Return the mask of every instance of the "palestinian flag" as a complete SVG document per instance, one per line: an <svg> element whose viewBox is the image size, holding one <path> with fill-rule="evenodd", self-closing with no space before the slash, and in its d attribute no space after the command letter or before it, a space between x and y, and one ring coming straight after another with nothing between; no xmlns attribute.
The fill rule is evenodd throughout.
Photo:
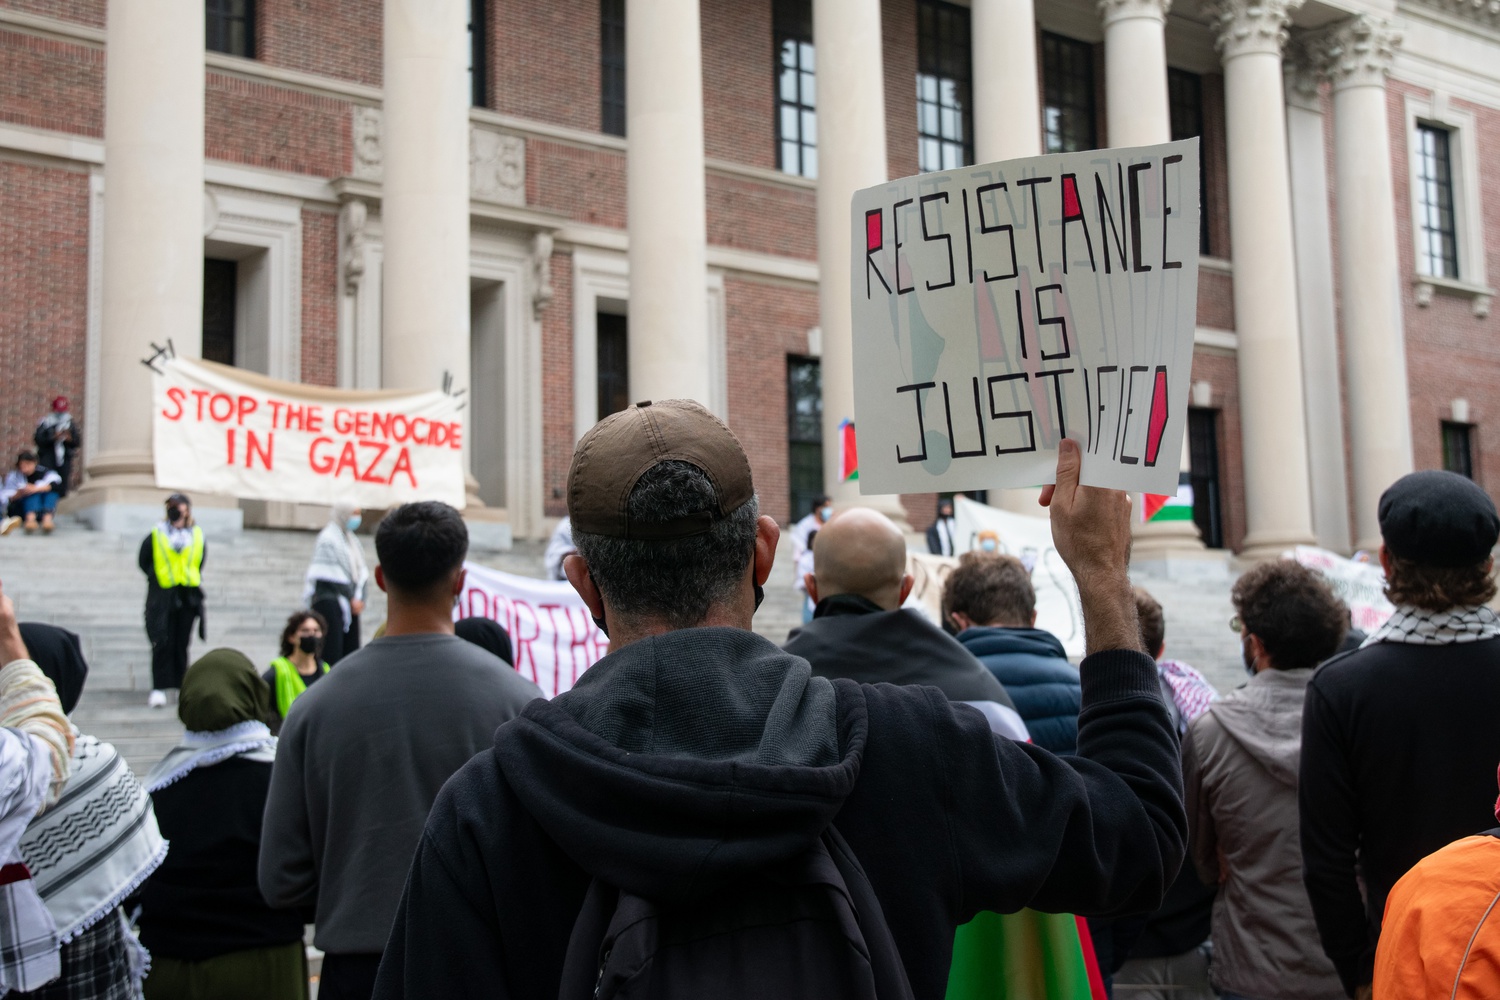
<svg viewBox="0 0 1500 1000"><path fill-rule="evenodd" d="M1068 914L1047 914L1026 908L1012 915L984 911L956 931L946 1000L1105 1000L1103 983L1084 919Z"/></svg>
<svg viewBox="0 0 1500 1000"><path fill-rule="evenodd" d="M1142 521L1149 523L1156 523L1172 521L1192 521L1194 497L1189 474L1181 473L1178 493L1173 497L1145 494L1142 499Z"/></svg>
<svg viewBox="0 0 1500 1000"><path fill-rule="evenodd" d="M839 424L840 482L846 482L858 479L858 467L855 430L855 425L853 421L846 419Z"/></svg>

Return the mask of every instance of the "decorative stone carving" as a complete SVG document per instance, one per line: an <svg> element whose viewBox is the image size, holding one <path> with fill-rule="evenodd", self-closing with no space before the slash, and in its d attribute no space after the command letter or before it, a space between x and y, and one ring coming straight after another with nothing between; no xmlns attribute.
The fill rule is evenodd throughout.
<svg viewBox="0 0 1500 1000"><path fill-rule="evenodd" d="M353 163L353 176L368 180L380 180L383 173L383 153L382 149L383 115L379 107L355 106L353 110L352 129Z"/></svg>
<svg viewBox="0 0 1500 1000"><path fill-rule="evenodd" d="M509 205L521 206L525 204L525 143L520 137L504 134L488 129L470 127L470 191L472 196Z"/></svg>
<svg viewBox="0 0 1500 1000"><path fill-rule="evenodd" d="M1420 281L1415 284L1414 300L1416 305L1421 308L1429 307L1432 301L1434 291L1434 287L1430 282Z"/></svg>
<svg viewBox="0 0 1500 1000"><path fill-rule="evenodd" d="M1216 0L1205 8L1212 20L1216 48L1224 60L1247 54L1258 53L1279 55L1287 39L1290 13L1301 6L1302 0Z"/></svg>
<svg viewBox="0 0 1500 1000"><path fill-rule="evenodd" d="M1111 22L1131 18L1152 18L1163 22L1172 5L1172 0L1098 0L1097 10L1104 25L1108 26Z"/></svg>
<svg viewBox="0 0 1500 1000"><path fill-rule="evenodd" d="M539 321L554 296L554 290L550 280L550 261L554 246L553 236L546 232L537 232L533 238L530 258L532 273L532 301L534 318Z"/></svg>
<svg viewBox="0 0 1500 1000"><path fill-rule="evenodd" d="M1492 301L1492 296L1485 294L1476 294L1473 299L1472 306L1472 312L1475 317L1482 319L1487 318L1491 311Z"/></svg>
<svg viewBox="0 0 1500 1000"><path fill-rule="evenodd" d="M1300 33L1291 37L1285 48L1283 59L1284 87L1288 105L1316 113L1323 111L1320 91L1321 77L1316 59L1309 50L1305 35Z"/></svg>
<svg viewBox="0 0 1500 1000"><path fill-rule="evenodd" d="M347 294L356 295L365 272L365 257L366 229L368 218L368 208L364 201L356 198L345 203L340 210L339 225L341 249L341 275Z"/></svg>
<svg viewBox="0 0 1500 1000"><path fill-rule="evenodd" d="M1396 49L1402 41L1402 34L1390 21L1361 12L1318 32L1309 38L1309 47L1317 60L1320 72L1338 89L1354 86L1383 86L1393 63Z"/></svg>
<svg viewBox="0 0 1500 1000"><path fill-rule="evenodd" d="M1500 0L1415 0L1418 4L1448 13L1455 16L1494 28L1500 25Z"/></svg>

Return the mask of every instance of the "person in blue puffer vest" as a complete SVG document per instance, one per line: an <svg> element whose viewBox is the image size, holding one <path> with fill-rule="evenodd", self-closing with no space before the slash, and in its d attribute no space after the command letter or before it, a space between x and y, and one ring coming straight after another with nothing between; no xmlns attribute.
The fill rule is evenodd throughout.
<svg viewBox="0 0 1500 1000"><path fill-rule="evenodd" d="M1078 668L1069 662L1059 638L1036 627L1036 595L1027 570L1019 558L977 549L964 554L946 582L942 602L943 617L960 642L992 672L1010 694L1031 735L1033 743L1057 754L1076 753L1081 691Z"/></svg>

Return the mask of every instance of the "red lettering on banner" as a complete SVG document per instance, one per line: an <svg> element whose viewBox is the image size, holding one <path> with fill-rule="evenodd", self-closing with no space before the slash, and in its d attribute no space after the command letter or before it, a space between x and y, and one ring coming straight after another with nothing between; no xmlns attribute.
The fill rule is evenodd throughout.
<svg viewBox="0 0 1500 1000"><path fill-rule="evenodd" d="M515 667L520 673L523 664L528 664L533 682L537 682L538 661L532 647L540 637L540 624L532 606L524 601L512 600L512 604L514 627L510 630L515 646ZM524 608L532 626L530 635L524 635L521 628L521 611Z"/></svg>
<svg viewBox="0 0 1500 1000"><path fill-rule="evenodd" d="M246 417L254 413L258 409L258 404L257 400L250 396L241 394L236 401L237 416L236 421L239 425L243 426Z"/></svg>
<svg viewBox="0 0 1500 1000"><path fill-rule="evenodd" d="M351 472L354 478L359 479L359 472L355 447L354 443L345 441L333 473L335 477L341 475L346 468Z"/></svg>
<svg viewBox="0 0 1500 1000"><path fill-rule="evenodd" d="M312 442L309 448L309 466L315 474L329 475L335 466L332 458L325 455L320 455L318 450L320 445L332 445L332 439L325 437L319 437Z"/></svg>
<svg viewBox="0 0 1500 1000"><path fill-rule="evenodd" d="M408 449L403 446L399 452L387 483L391 485L398 474L405 473L412 488L417 488L418 484L415 478Z"/></svg>
<svg viewBox="0 0 1500 1000"><path fill-rule="evenodd" d="M418 444L425 444L427 439L430 435L432 425L430 421L420 417L414 417L410 422L410 436L413 443Z"/></svg>
<svg viewBox="0 0 1500 1000"><path fill-rule="evenodd" d="M233 415L235 411L234 401L227 393L214 393L209 401L208 408L211 419L220 423L227 422ZM223 413L220 415L221 403L223 404Z"/></svg>
<svg viewBox="0 0 1500 1000"><path fill-rule="evenodd" d="M359 440L360 448L369 449L375 449L376 453L362 473L358 473L357 478L362 481L376 484L385 485L389 483L389 479L383 479L375 473L375 467L389 450L390 446L379 442L368 440Z"/></svg>
<svg viewBox="0 0 1500 1000"><path fill-rule="evenodd" d="M271 410L271 425L273 429L277 429L280 425L280 412L284 404L281 400L269 399L267 403Z"/></svg>
<svg viewBox="0 0 1500 1000"><path fill-rule="evenodd" d="M184 413L183 404L186 398L186 393L182 388L174 386L168 388L166 394L170 403L175 406L175 412L162 410L162 416L169 421L177 421L181 419Z"/></svg>
<svg viewBox="0 0 1500 1000"><path fill-rule="evenodd" d="M448 425L450 432L451 450L462 450L462 423L455 421Z"/></svg>
<svg viewBox="0 0 1500 1000"><path fill-rule="evenodd" d="M321 406L314 404L309 404L306 411L305 426L306 431L313 434L321 433L322 429L323 415L321 410Z"/></svg>
<svg viewBox="0 0 1500 1000"><path fill-rule="evenodd" d="M272 468L272 456L274 440L274 434L268 433L265 438L263 444L253 429L246 429L246 446L245 465L247 469L252 468L257 455L264 468L269 472Z"/></svg>
<svg viewBox="0 0 1500 1000"><path fill-rule="evenodd" d="M236 432L234 428L230 428L226 430L227 442L227 451L226 464L232 467L235 463L235 446Z"/></svg>
<svg viewBox="0 0 1500 1000"><path fill-rule="evenodd" d="M204 418L205 399L210 395L210 390L200 389L194 389L190 391L197 403L196 420L201 423Z"/></svg>
<svg viewBox="0 0 1500 1000"><path fill-rule="evenodd" d="M355 415L355 437L366 438L370 437L370 430L371 424L369 411L357 411Z"/></svg>
<svg viewBox="0 0 1500 1000"><path fill-rule="evenodd" d="M540 604L537 609L546 613L553 635L553 658L555 672L554 689L560 686L562 673L561 653L560 644L561 636L555 615L556 611L563 610L560 605L550 604Z"/></svg>

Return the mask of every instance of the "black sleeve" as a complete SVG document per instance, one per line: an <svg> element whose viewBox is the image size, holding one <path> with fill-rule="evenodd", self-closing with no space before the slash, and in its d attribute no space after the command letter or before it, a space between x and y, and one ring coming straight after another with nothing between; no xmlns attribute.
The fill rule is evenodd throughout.
<svg viewBox="0 0 1500 1000"><path fill-rule="evenodd" d="M142 542L138 554L138 564L140 569L149 579L155 575L152 548L152 538L149 532Z"/></svg>
<svg viewBox="0 0 1500 1000"><path fill-rule="evenodd" d="M1335 966L1347 995L1353 998L1357 987L1372 982L1375 949L1359 887L1357 869L1360 835L1347 743L1339 720L1313 678L1307 689L1303 718L1298 791L1303 878L1325 953Z"/></svg>
<svg viewBox="0 0 1500 1000"><path fill-rule="evenodd" d="M929 554L941 554L941 542L936 523L926 530L926 538Z"/></svg>

